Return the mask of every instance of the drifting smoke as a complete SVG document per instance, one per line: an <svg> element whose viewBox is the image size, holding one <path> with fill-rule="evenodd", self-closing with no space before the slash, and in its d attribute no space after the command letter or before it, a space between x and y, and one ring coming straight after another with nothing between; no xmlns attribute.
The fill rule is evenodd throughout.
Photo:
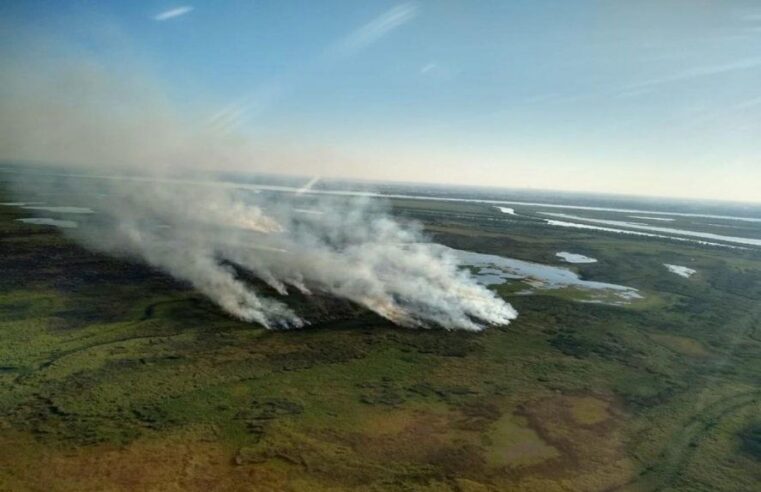
<svg viewBox="0 0 761 492"><path fill-rule="evenodd" d="M516 316L513 309L462 271L448 249L425 241L414 225L403 226L386 214L379 204L365 199L285 196L257 194L223 184L115 179L56 178L56 188L74 192L88 201L99 214L69 232L90 248L109 253L139 257L151 265L188 282L234 316L270 327L299 327L309 324L280 301L260 295L236 273L240 268L256 276L283 296L294 289L304 294L322 292L353 301L398 324L411 327L440 326L449 329L479 330L486 324L504 325Z"/></svg>
<svg viewBox="0 0 761 492"><path fill-rule="evenodd" d="M355 302L402 326L478 330L487 325L505 325L517 315L511 306L475 281L445 248L428 242L416 226L395 221L377 201L343 198L316 198L308 194L262 194L210 179L178 180L200 166L257 170L256 161L278 155L201 128L188 127L158 90L147 90L144 82L107 75L96 67L74 65L45 70L9 69L3 73L0 105L0 158L83 164L102 178L55 178L55 190L77 194L98 213L70 233L89 248L112 254L130 255L191 284L233 316L270 327L301 327L308 323L279 300L261 295L238 274L243 271L253 274L284 296L294 289L304 294L323 292ZM103 177L118 171L133 176L127 178ZM287 161L279 163L287 171Z"/></svg>

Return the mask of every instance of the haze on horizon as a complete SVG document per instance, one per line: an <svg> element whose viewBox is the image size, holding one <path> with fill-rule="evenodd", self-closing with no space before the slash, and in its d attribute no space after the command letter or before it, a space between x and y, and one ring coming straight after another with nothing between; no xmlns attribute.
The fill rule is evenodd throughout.
<svg viewBox="0 0 761 492"><path fill-rule="evenodd" d="M177 164L215 169L384 180L564 190L761 202L761 5L751 1L635 1L364 2L250 1L176 3L160 1L134 2L35 1L7 3L0 7L0 159L110 165L172 166Z"/></svg>

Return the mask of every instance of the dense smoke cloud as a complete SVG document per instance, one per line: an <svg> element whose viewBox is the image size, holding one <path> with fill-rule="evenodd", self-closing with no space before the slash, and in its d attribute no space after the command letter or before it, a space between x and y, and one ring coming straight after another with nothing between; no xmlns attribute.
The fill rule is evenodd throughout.
<svg viewBox="0 0 761 492"><path fill-rule="evenodd" d="M300 327L309 323L295 314L283 301L259 294L240 272L251 273L284 296L295 289L302 293L323 292L355 302L402 326L478 330L486 325L505 325L517 315L510 305L476 282L443 247L430 243L414 225L396 222L377 202L361 199L313 197L306 194L259 194L199 176L198 167L223 169L232 162L256 172L262 155L244 139L220 135L180 117L160 91L134 76L119 78L90 64L50 64L43 70L6 62L0 104L0 158L83 164L102 177L55 179L55 190L75 193L98 213L69 233L89 247L106 253L130 255L189 283L234 316L270 327ZM103 178L116 173L131 175L127 178Z"/></svg>
<svg viewBox="0 0 761 492"><path fill-rule="evenodd" d="M57 181L57 188L70 189L90 202L99 214L70 232L89 247L102 251L140 257L148 263L190 283L232 315L270 327L299 327L308 324L280 301L260 295L237 274L240 269L253 274L282 295L297 289L300 293L323 292L355 302L400 325L414 327L441 326L448 329L478 330L487 324L504 325L516 316L513 309L458 267L456 260L447 249L426 241L411 223L403 226L388 215L379 204L365 199L288 196L257 194L220 184L122 179L92 180L73 178Z"/></svg>

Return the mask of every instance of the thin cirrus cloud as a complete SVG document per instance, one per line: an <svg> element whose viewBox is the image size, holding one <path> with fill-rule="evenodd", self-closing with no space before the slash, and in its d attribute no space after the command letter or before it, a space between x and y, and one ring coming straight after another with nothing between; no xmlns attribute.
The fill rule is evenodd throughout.
<svg viewBox="0 0 761 492"><path fill-rule="evenodd" d="M187 14L194 10L194 7L185 5L173 8L162 12L154 16L153 19L156 21L164 21L179 17Z"/></svg>
<svg viewBox="0 0 761 492"><path fill-rule="evenodd" d="M735 109L746 109L755 107L761 105L761 97L756 97L754 98L748 99L739 103L734 106Z"/></svg>
<svg viewBox="0 0 761 492"><path fill-rule="evenodd" d="M697 78L712 76L738 71L755 69L761 67L761 58L756 57L738 60L733 62L724 64L699 67L688 70L665 77L648 80L626 87L622 93L626 95L630 92L636 92L671 83L681 82Z"/></svg>
<svg viewBox="0 0 761 492"><path fill-rule="evenodd" d="M354 31L338 43L333 50L335 55L344 56L349 56L358 52L379 40L387 34L414 19L418 13L418 7L411 3L406 3L397 5Z"/></svg>
<svg viewBox="0 0 761 492"><path fill-rule="evenodd" d="M208 123L213 130L225 134L244 126L251 114L261 111L274 103L302 77L297 77L322 65L328 65L356 55L400 27L416 18L419 8L414 3L403 3L395 6L347 34L329 47L325 52L310 63L305 64L290 74L264 84L250 94L222 108L210 117ZM437 69L436 63L430 63L428 67L421 68L421 74Z"/></svg>
<svg viewBox="0 0 761 492"><path fill-rule="evenodd" d="M420 68L420 74L422 75L435 71L438 67L437 63L431 62L430 62Z"/></svg>

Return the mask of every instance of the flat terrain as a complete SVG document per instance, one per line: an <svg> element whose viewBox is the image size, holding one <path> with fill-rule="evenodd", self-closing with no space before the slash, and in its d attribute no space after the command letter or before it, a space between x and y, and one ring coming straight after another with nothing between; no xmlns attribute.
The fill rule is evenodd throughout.
<svg viewBox="0 0 761 492"><path fill-rule="evenodd" d="M645 298L629 305L585 304L557 290L521 296L513 282L495 286L521 313L513 324L476 333L400 329L361 308L323 296L290 298L288 302L314 324L306 330L270 331L232 319L190 288L127 258L111 258L82 249L55 227L20 223L14 219L32 217L28 210L0 205L0 491L170 490L453 490L608 490L758 490L761 470L761 249L737 250L662 239L547 226L535 207L514 206L518 215L508 215L487 204L399 199L392 201L394 215L423 222L427 235L451 247L571 268L586 278L638 288ZM700 230L745 237L761 237L761 224L712 219L679 218L667 227ZM597 263L570 265L555 256L561 250L597 258ZM668 272L663 263L687 266L698 272L688 279ZM642 221L600 211L585 215L599 219ZM49 202L79 207L75 197L47 197ZM44 217L71 219L65 213L45 212ZM0 189L0 202L16 200Z"/></svg>

